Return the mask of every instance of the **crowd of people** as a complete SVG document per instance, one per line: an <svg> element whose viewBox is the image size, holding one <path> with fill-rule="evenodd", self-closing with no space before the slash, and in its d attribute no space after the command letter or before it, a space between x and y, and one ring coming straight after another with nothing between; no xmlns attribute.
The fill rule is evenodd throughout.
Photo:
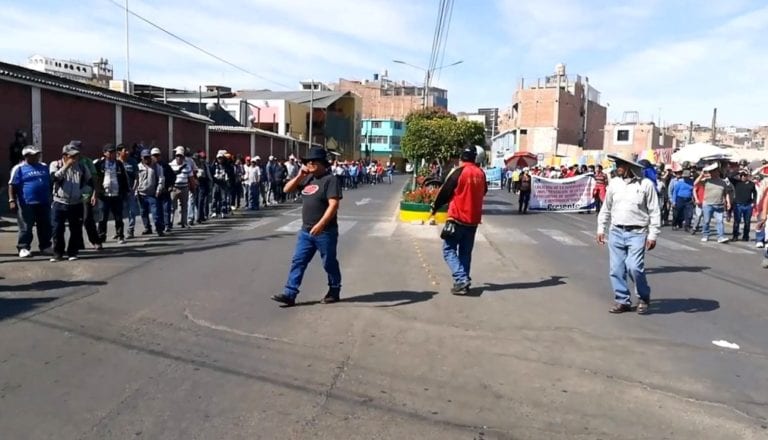
<svg viewBox="0 0 768 440"><path fill-rule="evenodd" d="M754 242L756 248L766 248L765 226L757 223L754 236L751 235L753 219L765 214L764 209L768 186L762 183L768 175L768 161L763 161L760 167L750 169L748 161L711 161L694 164L686 162L674 170L662 164L655 165L646 160L640 160L644 178L650 179L657 191L662 226L671 226L672 230L696 235L701 233L701 242L708 242L712 235L711 224L714 219L717 243L735 241ZM581 175L591 175L595 181L593 193L595 212L599 213L604 202L609 181L615 176L615 168L606 174L601 165L573 165L569 167L518 167L514 169L507 169L503 176L502 187L519 195L518 212L526 213L531 190L531 175L553 179L575 177ZM726 222L732 222L731 231L726 231Z"/></svg>
<svg viewBox="0 0 768 440"><path fill-rule="evenodd" d="M8 190L10 210L17 216L19 230L17 247L19 258L32 257L33 229L37 232L39 252L51 256L51 261L77 260L80 251L86 248L86 239L94 250L101 251L108 238L107 227L111 217L114 222L114 241L120 245L136 236L136 218L140 217L143 228L138 234L163 236L172 232L175 227L183 229L217 218L225 218L236 210L254 210L299 201L301 196L298 191L284 192L285 184L299 175L302 161L292 155L287 159L236 156L222 148L210 162L204 151L193 152L183 146L177 146L173 151L173 159L168 162L159 148L135 144L131 146L107 144L102 148L102 156L94 159L82 154L79 140L63 145L60 157L49 164L41 163L41 148L32 145L10 150L14 165L11 171ZM353 189L362 184L375 185L391 178L395 166L374 161L336 162L330 169L344 188Z"/></svg>

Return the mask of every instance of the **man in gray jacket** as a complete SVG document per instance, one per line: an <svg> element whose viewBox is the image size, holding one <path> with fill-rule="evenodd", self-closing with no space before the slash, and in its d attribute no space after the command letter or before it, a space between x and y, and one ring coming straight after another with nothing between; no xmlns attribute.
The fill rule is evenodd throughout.
<svg viewBox="0 0 768 440"><path fill-rule="evenodd" d="M83 188L87 185L93 186L92 176L88 168L80 164L80 151L75 145L69 144L63 147L61 160L51 163L50 167L51 179L53 183L53 194L52 215L54 234L54 255L51 259L52 263L63 260L65 249L65 229L68 222L70 233L69 239L66 250L69 261L77 260L79 248L83 238Z"/></svg>
<svg viewBox="0 0 768 440"><path fill-rule="evenodd" d="M164 173L160 165L155 162L149 151L145 149L141 153L141 161L137 168L138 171L134 190L140 206L141 216L144 227L143 235L152 235L152 228L149 217L151 213L158 236L164 236L164 220L158 205L158 198L162 192L165 185Z"/></svg>

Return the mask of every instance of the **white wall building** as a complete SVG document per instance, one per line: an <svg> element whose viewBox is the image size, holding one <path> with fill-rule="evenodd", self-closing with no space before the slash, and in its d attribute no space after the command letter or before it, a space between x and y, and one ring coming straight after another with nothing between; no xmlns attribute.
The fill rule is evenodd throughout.
<svg viewBox="0 0 768 440"><path fill-rule="evenodd" d="M90 64L77 61L59 59L38 55L34 55L28 58L26 67L30 69L66 78L72 80L100 85L107 87L110 81L113 77L113 68L106 59L101 59Z"/></svg>

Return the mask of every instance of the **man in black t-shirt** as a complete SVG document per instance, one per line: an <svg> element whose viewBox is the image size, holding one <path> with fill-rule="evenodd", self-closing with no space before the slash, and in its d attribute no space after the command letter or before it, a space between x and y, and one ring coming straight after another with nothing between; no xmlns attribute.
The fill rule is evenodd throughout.
<svg viewBox="0 0 768 440"><path fill-rule="evenodd" d="M305 271L316 252L320 252L324 268L328 276L329 290L321 302L326 304L340 301L341 275L337 255L338 231L337 214L343 191L336 178L329 171L328 153L325 149L313 147L302 161L303 165L298 175L286 184L283 193L290 193L298 189L302 195L302 227L299 232L288 278L283 293L272 296L272 299L288 306L293 306Z"/></svg>

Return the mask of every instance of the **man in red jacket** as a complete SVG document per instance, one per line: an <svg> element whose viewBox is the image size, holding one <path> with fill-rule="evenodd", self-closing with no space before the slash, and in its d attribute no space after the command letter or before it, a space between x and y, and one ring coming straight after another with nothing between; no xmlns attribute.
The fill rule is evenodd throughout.
<svg viewBox="0 0 768 440"><path fill-rule="evenodd" d="M452 274L454 283L451 293L455 295L465 295L469 293L471 280L470 273L471 258L477 227L481 223L483 199L488 190L485 173L476 165L477 151L474 146L469 146L462 151L460 158L460 166L451 171L439 191L431 211L433 216L440 207L449 204L448 215L448 226L444 228L443 239L443 256ZM453 226L453 232L449 233L451 226Z"/></svg>

